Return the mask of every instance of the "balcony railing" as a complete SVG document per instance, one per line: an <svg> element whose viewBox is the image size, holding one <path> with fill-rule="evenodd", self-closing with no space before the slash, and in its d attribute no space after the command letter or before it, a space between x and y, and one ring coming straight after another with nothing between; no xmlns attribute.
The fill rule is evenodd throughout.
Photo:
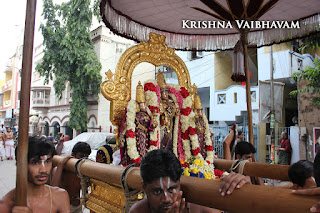
<svg viewBox="0 0 320 213"><path fill-rule="evenodd" d="M11 105L11 100L6 100L8 101L4 101L4 105L3 106L4 108L12 106Z"/></svg>
<svg viewBox="0 0 320 213"><path fill-rule="evenodd" d="M4 92L10 89L11 89L12 84L12 80L7 80L9 81L6 81L4 86L2 88L3 93Z"/></svg>
<svg viewBox="0 0 320 213"><path fill-rule="evenodd" d="M50 105L50 100L48 99L34 99L32 100L33 102L33 107L49 107Z"/></svg>

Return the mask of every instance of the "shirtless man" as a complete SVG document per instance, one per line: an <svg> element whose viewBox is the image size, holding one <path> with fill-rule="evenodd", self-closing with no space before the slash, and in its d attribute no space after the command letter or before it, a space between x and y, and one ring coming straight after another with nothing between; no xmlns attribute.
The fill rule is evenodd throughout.
<svg viewBox="0 0 320 213"><path fill-rule="evenodd" d="M69 213L70 211L69 197L67 192L63 189L56 187L52 187L46 184L49 178L50 173L52 168L52 159L55 153L54 146L43 137L34 136L29 138L28 151L28 174L27 197L27 207L23 206L15 206L15 189L12 190L4 196L2 200L0 200L0 212L3 213L15 212L38 213L47 212L58 213Z"/></svg>
<svg viewBox="0 0 320 213"><path fill-rule="evenodd" d="M5 147L6 157L9 161L10 159L13 160L14 147L13 132L12 132L10 127L7 128L7 133L5 135L5 145L6 149Z"/></svg>
<svg viewBox="0 0 320 213"><path fill-rule="evenodd" d="M4 133L1 133L0 131L0 158L2 162L5 156L5 146Z"/></svg>
<svg viewBox="0 0 320 213"><path fill-rule="evenodd" d="M143 188L147 198L144 199L134 204L129 211L129 213L146 213L155 212L178 213L189 212L193 213L197 212L201 213L212 212L221 212L221 211L187 202L182 196L182 191L180 191L180 178L182 173L182 169L179 161L171 151L162 149L154 150L150 152L142 159L140 167L140 173L143 180ZM239 174L232 173L230 176L234 178L231 179L227 177L223 179L220 190L221 195L223 196L231 193L234 188L239 188L243 185L250 182L250 178L243 179L246 177Z"/></svg>

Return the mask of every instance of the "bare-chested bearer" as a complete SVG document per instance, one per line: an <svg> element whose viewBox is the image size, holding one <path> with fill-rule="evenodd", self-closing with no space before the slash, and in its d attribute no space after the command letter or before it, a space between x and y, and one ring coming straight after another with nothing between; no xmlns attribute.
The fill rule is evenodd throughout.
<svg viewBox="0 0 320 213"><path fill-rule="evenodd" d="M150 151L142 160L140 167L140 173L143 180L143 187L146 197L133 205L129 211L129 213L216 213L221 211L192 203L191 203L184 199L180 187L180 178L182 173L182 169L179 161L171 151L162 149ZM240 188L245 184L250 183L250 178L236 173L232 173L228 176L226 176L221 180L220 191L221 195L224 196L232 193L235 188Z"/></svg>
<svg viewBox="0 0 320 213"><path fill-rule="evenodd" d="M13 132L12 132L10 127L8 128L7 129L7 133L5 135L5 148L6 158L9 160L13 160L14 152L14 147Z"/></svg>
<svg viewBox="0 0 320 213"><path fill-rule="evenodd" d="M45 212L56 213L70 213L70 206L68 193L63 189L46 185L50 175L52 167L52 159L55 153L55 149L51 143L47 141L47 139L43 137L34 136L29 138L28 151L28 174L27 197L27 207L15 205L15 189L12 190L4 196L0 202L0 213L19 212L26 212L41 213Z"/></svg>

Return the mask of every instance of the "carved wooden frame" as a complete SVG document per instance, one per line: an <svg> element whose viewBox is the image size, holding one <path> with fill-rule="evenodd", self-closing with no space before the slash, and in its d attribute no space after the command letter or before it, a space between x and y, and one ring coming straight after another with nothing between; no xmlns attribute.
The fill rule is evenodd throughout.
<svg viewBox="0 0 320 213"><path fill-rule="evenodd" d="M139 63L148 62L156 66L165 65L163 66L168 66L174 70L178 78L179 84L191 92L191 82L189 73L185 64L179 56L175 54L175 50L166 46L165 42L166 36L160 35L153 33L149 33L149 42L143 42L126 50L122 55L118 62L114 76L114 81L113 78L113 73L109 70L106 74L106 79L101 85L101 92L105 98L111 102L110 107L110 119L113 125L117 126L118 129L120 126L128 103L131 99L131 92L132 74L135 68Z"/></svg>

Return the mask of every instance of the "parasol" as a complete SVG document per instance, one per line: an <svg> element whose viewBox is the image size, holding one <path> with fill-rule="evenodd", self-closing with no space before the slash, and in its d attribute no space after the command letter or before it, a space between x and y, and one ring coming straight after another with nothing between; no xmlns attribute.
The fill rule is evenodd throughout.
<svg viewBox="0 0 320 213"><path fill-rule="evenodd" d="M150 32L165 35L168 47L181 50L211 51L232 49L240 39L243 43L244 63L244 67L246 79L246 89L249 135L249 141L253 144L253 139L249 72L248 63L248 46L259 47L283 42L320 32L320 0L309 0L305 1L295 0L204 0L141 0L137 1L127 0L101 0L100 5L100 12L105 25L118 35L140 42L148 40L148 36Z"/></svg>

